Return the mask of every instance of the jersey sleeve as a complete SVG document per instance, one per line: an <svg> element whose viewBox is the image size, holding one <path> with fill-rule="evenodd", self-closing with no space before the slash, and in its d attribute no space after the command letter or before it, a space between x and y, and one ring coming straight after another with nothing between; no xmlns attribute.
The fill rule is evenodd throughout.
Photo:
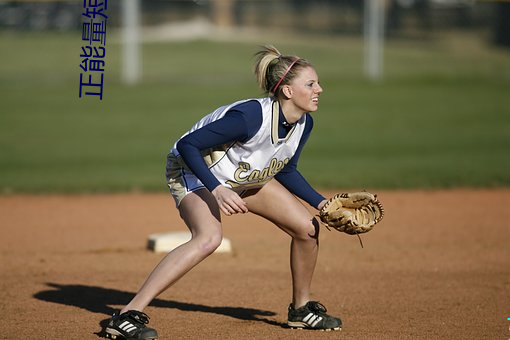
<svg viewBox="0 0 510 340"><path fill-rule="evenodd" d="M316 208L325 198L315 190L301 174L297 169L297 164L302 150L311 133L313 126L313 121L311 115L307 114L307 118L304 132L302 136L296 152L289 162L275 177L278 181L292 193L312 206Z"/></svg>
<svg viewBox="0 0 510 340"><path fill-rule="evenodd" d="M262 109L260 104L256 99L239 104L232 108L221 118L190 133L179 140L176 146L185 163L210 192L220 184L220 183L210 171L201 154L201 151L219 145L246 141L253 137L259 129L262 123Z"/></svg>

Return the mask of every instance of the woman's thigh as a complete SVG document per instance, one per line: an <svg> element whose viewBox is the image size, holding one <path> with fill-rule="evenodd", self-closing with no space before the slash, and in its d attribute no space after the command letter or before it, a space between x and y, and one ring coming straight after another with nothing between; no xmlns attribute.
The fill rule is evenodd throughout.
<svg viewBox="0 0 510 340"><path fill-rule="evenodd" d="M210 234L221 233L221 214L217 203L213 195L207 189L201 189L187 194L182 200L179 205L179 212L181 217L188 227L194 237L205 234Z"/></svg>
<svg viewBox="0 0 510 340"><path fill-rule="evenodd" d="M319 230L319 224L307 207L284 187L277 181L273 179L256 192L243 198L247 203L249 211L267 219L275 224L291 236L294 237L310 237L317 238Z"/></svg>

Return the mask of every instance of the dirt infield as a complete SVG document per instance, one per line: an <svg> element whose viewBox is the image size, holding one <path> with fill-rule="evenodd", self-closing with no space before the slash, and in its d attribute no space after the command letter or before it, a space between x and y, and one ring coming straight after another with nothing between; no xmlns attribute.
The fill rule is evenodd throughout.
<svg viewBox="0 0 510 340"><path fill-rule="evenodd" d="M357 238L323 229L320 236L321 248L313 285L314 298L327 305L329 313L342 317L344 324L342 332L312 332L285 328L286 308L290 300L289 238L269 223L251 214L224 218L224 234L233 242L233 254L214 254L157 299L145 310L163 339L510 339L510 234L510 190L400 191L378 192L387 212L383 221L371 232L363 236L364 248L360 247ZM0 196L1 247L0 252L1 278L0 301L3 323L0 339L99 339L105 319L131 298L148 273L162 256L146 250L147 234L185 229L169 196L162 194L129 194L123 195L32 196Z"/></svg>

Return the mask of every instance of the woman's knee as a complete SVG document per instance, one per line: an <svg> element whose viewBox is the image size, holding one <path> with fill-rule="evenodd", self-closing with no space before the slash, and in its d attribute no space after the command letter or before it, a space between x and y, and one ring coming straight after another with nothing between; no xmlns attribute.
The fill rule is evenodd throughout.
<svg viewBox="0 0 510 340"><path fill-rule="evenodd" d="M202 233L193 237L193 242L195 242L197 246L200 253L206 256L212 254L220 245L222 241L222 233L223 232L219 231L212 232Z"/></svg>
<svg viewBox="0 0 510 340"><path fill-rule="evenodd" d="M313 217L305 223L304 222L302 227L298 229L293 238L305 241L315 241L319 238L320 224L316 217Z"/></svg>

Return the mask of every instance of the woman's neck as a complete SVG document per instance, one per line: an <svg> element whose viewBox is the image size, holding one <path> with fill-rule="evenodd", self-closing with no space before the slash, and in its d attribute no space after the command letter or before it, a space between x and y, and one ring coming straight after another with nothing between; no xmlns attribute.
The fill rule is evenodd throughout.
<svg viewBox="0 0 510 340"><path fill-rule="evenodd" d="M291 124L293 124L297 122L297 121L306 113L294 106L291 101L287 100L279 100L281 108L287 122Z"/></svg>

